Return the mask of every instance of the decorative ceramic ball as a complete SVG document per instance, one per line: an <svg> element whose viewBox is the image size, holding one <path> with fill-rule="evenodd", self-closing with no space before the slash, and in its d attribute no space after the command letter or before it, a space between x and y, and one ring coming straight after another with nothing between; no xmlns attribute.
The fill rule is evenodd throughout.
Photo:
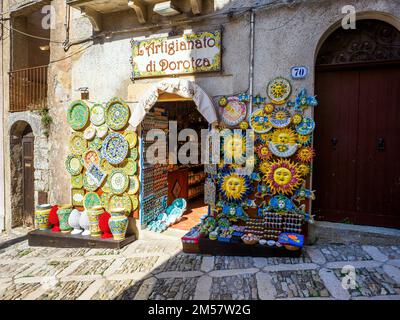
<svg viewBox="0 0 400 320"><path fill-rule="evenodd" d="M80 217L79 223L81 228L85 230L82 233L83 237L84 236L90 235L89 224L89 218L87 212L85 211L87 210L83 211Z"/></svg>
<svg viewBox="0 0 400 320"><path fill-rule="evenodd" d="M226 106L228 102L226 97L223 97L219 99L219 103L218 101L220 107L224 107Z"/></svg>
<svg viewBox="0 0 400 320"><path fill-rule="evenodd" d="M80 224L81 212L75 209L71 211L71 213L68 220L68 224L74 229L71 233L72 234L78 234L82 233L83 229L82 231Z"/></svg>

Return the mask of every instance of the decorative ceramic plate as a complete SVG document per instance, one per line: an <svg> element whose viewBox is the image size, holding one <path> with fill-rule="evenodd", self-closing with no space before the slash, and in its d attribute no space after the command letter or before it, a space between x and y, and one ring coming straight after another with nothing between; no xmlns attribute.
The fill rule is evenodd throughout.
<svg viewBox="0 0 400 320"><path fill-rule="evenodd" d="M103 182L105 179L107 175L107 173L106 173L99 168L99 166L93 163L92 163L88 169L86 173L89 176L94 180L95 180L98 186L100 186Z"/></svg>
<svg viewBox="0 0 400 320"><path fill-rule="evenodd" d="M84 189L88 190L89 191L96 191L99 187L100 186L95 179L92 178L91 175L85 174L84 177L84 181L83 185Z"/></svg>
<svg viewBox="0 0 400 320"><path fill-rule="evenodd" d="M139 180L137 176L132 176L130 177L129 178L129 187L128 194L136 194L138 192L139 188Z"/></svg>
<svg viewBox="0 0 400 320"><path fill-rule="evenodd" d="M265 133L271 130L273 128L272 127L269 123L269 119L267 114L266 113L262 107L261 109L255 110L252 114L250 118L250 125L253 130L257 133Z"/></svg>
<svg viewBox="0 0 400 320"><path fill-rule="evenodd" d="M71 179L71 184L74 189L81 189L83 186L83 178L82 174L77 174L79 175L72 176Z"/></svg>
<svg viewBox="0 0 400 320"><path fill-rule="evenodd" d="M78 131L83 129L87 124L89 120L89 108L85 102L81 100L77 100L77 101L72 102L69 107L67 113L67 120L72 129Z"/></svg>
<svg viewBox="0 0 400 320"><path fill-rule="evenodd" d="M93 192L89 192L91 193L88 193L84 196L83 205L86 210L92 207L101 205L101 200L99 196L95 193Z"/></svg>
<svg viewBox="0 0 400 320"><path fill-rule="evenodd" d="M96 129L92 126L90 126L86 128L83 135L86 140L93 140L96 134Z"/></svg>
<svg viewBox="0 0 400 320"><path fill-rule="evenodd" d="M100 126L104 124L105 122L105 109L103 105L99 103L97 103L93 105L90 110L90 122L96 126Z"/></svg>
<svg viewBox="0 0 400 320"><path fill-rule="evenodd" d="M99 137L95 137L92 141L89 142L89 147L90 149L99 150L102 146L102 142L103 142Z"/></svg>
<svg viewBox="0 0 400 320"><path fill-rule="evenodd" d="M134 148L130 149L130 150L128 158L135 160L137 160L138 156L138 150L137 148Z"/></svg>
<svg viewBox="0 0 400 320"><path fill-rule="evenodd" d="M71 135L70 142L69 142L72 153L81 155L82 154L84 153L87 147L87 142L84 138L82 133L76 132Z"/></svg>
<svg viewBox="0 0 400 320"><path fill-rule="evenodd" d="M128 143L122 135L118 133L110 133L106 138L103 143L101 151L102 158L106 159L110 163L114 165L121 163L126 157L128 153L129 147Z"/></svg>
<svg viewBox="0 0 400 320"><path fill-rule="evenodd" d="M130 195L129 198L130 196L130 200L132 204L132 207L130 211L129 212L133 210L136 210L138 208L139 204L139 200L137 195Z"/></svg>
<svg viewBox="0 0 400 320"><path fill-rule="evenodd" d="M104 192L100 197L101 202L101 206L103 206L103 207L107 212L109 208L107 207L109 206L110 194Z"/></svg>
<svg viewBox="0 0 400 320"><path fill-rule="evenodd" d="M282 157L289 157L293 155L297 150L298 146L297 144L276 144L271 141L269 143L269 149L275 156Z"/></svg>
<svg viewBox="0 0 400 320"><path fill-rule="evenodd" d="M106 111L105 113L106 123L111 129L116 131L121 130L128 124L129 119L130 115L130 111L128 105L124 102L117 98L113 98L107 105Z"/></svg>
<svg viewBox="0 0 400 320"><path fill-rule="evenodd" d="M65 163L67 171L73 176L79 175L81 173L83 166L82 160L80 156L73 155L69 155L67 158Z"/></svg>
<svg viewBox="0 0 400 320"><path fill-rule="evenodd" d="M278 107L274 109L269 118L269 121L271 125L275 128L283 128L287 126L291 123L291 115L289 111L283 107Z"/></svg>
<svg viewBox="0 0 400 320"><path fill-rule="evenodd" d="M311 133L312 133L315 128L315 123L313 119L309 117L304 117L300 123L296 126L296 132L301 135L307 135Z"/></svg>
<svg viewBox="0 0 400 320"><path fill-rule="evenodd" d="M108 128L107 125L103 125L101 126L100 126L96 128L97 136L102 139L106 136L108 132Z"/></svg>
<svg viewBox="0 0 400 320"><path fill-rule="evenodd" d="M126 174L130 176L134 175L137 171L137 163L132 159L128 159L130 158L126 159L121 163L120 167Z"/></svg>
<svg viewBox="0 0 400 320"><path fill-rule="evenodd" d="M136 146L138 137L137 136L136 132L132 131L125 131L124 136L127 141L129 145L129 148L134 148Z"/></svg>
<svg viewBox="0 0 400 320"><path fill-rule="evenodd" d="M128 195L125 194L121 196L119 195L113 195L110 197L109 204L109 210L111 210L113 208L124 208L129 214L132 210L132 206L131 199Z"/></svg>
<svg viewBox="0 0 400 320"><path fill-rule="evenodd" d="M83 155L83 161L86 168L88 168L93 164L100 165L100 158L99 154L97 150L87 150Z"/></svg>
<svg viewBox="0 0 400 320"><path fill-rule="evenodd" d="M245 119L247 110L246 105L245 103L240 101L237 97L232 97L228 98L228 104L224 107L222 115L222 119L227 125L231 126L235 126L237 125Z"/></svg>
<svg viewBox="0 0 400 320"><path fill-rule="evenodd" d="M291 93L291 86L290 82L286 79L282 77L277 77L269 82L267 88L267 94L269 98L273 104L277 104L279 105L285 103L286 101L289 97Z"/></svg>
<svg viewBox="0 0 400 320"><path fill-rule="evenodd" d="M100 166L100 167L104 172L109 173L114 169L116 168L110 164L106 159L101 159Z"/></svg>
<svg viewBox="0 0 400 320"><path fill-rule="evenodd" d="M128 188L129 184L129 178L126 173L122 170L120 169L114 169L110 174L108 181L112 193L117 194L122 194Z"/></svg>
<svg viewBox="0 0 400 320"><path fill-rule="evenodd" d="M72 205L75 206L83 206L84 197L85 195L85 191L82 189L72 189L71 195L72 197Z"/></svg>
<svg viewBox="0 0 400 320"><path fill-rule="evenodd" d="M101 189L102 189L103 192L107 193L111 193L111 189L109 185L108 180L106 180Z"/></svg>

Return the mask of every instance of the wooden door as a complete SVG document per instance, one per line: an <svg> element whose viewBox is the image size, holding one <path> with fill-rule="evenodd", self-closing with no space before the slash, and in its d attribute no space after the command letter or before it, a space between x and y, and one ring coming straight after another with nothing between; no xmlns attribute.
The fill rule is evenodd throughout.
<svg viewBox="0 0 400 320"><path fill-rule="evenodd" d="M29 226L34 226L34 157L34 138L31 133L26 136L22 137L22 157L23 179L23 221L24 225Z"/></svg>
<svg viewBox="0 0 400 320"><path fill-rule="evenodd" d="M314 205L314 212L320 220L326 220L392 227L400 227L400 214L395 207L397 199L400 199L400 167L399 158L400 136L397 131L400 127L400 66L380 67L322 71L316 74L316 92L320 103L314 113L317 125L315 133L315 146L317 154L314 165L313 180L313 188L317 190L317 198Z"/></svg>

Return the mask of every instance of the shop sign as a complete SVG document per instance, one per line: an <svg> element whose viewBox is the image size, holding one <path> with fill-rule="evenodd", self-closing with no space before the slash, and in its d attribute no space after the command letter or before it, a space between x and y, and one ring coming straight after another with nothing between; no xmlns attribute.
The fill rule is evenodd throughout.
<svg viewBox="0 0 400 320"><path fill-rule="evenodd" d="M293 79L304 79L308 74L308 68L304 66L295 66L291 68L291 75Z"/></svg>
<svg viewBox="0 0 400 320"><path fill-rule="evenodd" d="M182 36L169 38L168 37L158 38L154 38L138 41L132 40L132 50L133 78L137 78L186 74L205 72L221 71L221 30L217 31L186 34Z"/></svg>

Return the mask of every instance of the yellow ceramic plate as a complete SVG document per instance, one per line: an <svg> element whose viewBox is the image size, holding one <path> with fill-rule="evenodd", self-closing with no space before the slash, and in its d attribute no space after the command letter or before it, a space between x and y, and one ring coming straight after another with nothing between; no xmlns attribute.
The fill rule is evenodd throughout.
<svg viewBox="0 0 400 320"><path fill-rule="evenodd" d="M139 189L140 183L139 185L139 180L137 176L132 176L134 177L129 177L130 182L129 183L129 187L128 194L130 194L132 195L137 193Z"/></svg>
<svg viewBox="0 0 400 320"><path fill-rule="evenodd" d="M128 141L129 147L130 149L135 147L137 143L138 137L137 139L137 134L133 131L126 131L124 135L126 140Z"/></svg>

